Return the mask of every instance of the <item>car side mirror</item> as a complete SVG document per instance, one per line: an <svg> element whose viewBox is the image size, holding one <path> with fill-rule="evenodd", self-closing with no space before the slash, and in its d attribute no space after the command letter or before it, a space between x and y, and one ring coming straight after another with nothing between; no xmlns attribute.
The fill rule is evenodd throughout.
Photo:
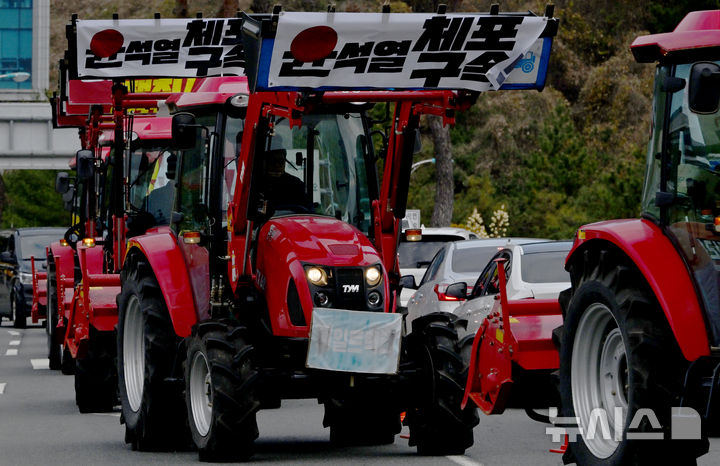
<svg viewBox="0 0 720 466"><path fill-rule="evenodd" d="M69 191L70 185L70 180L69 176L67 172L60 172L56 174L55 187L55 191L60 194L64 194Z"/></svg>
<svg viewBox="0 0 720 466"><path fill-rule="evenodd" d="M711 114L717 112L720 102L720 66L714 63L704 62L693 64L690 76L689 95L689 107L692 112L702 114Z"/></svg>
<svg viewBox="0 0 720 466"><path fill-rule="evenodd" d="M7 251L4 251L0 253L0 261L3 262L7 263L16 264L17 262L14 256L11 252Z"/></svg>
<svg viewBox="0 0 720 466"><path fill-rule="evenodd" d="M445 295L456 298L461 299L467 299L467 284L464 282L458 282L452 284L448 286L445 292Z"/></svg>
<svg viewBox="0 0 720 466"><path fill-rule="evenodd" d="M95 173L95 159L93 151L85 149L77 152L76 157L76 167L77 177L81 180L87 180L93 177Z"/></svg>
<svg viewBox="0 0 720 466"><path fill-rule="evenodd" d="M414 289L418 289L415 279L414 275L405 275L400 278L399 285L403 288Z"/></svg>
<svg viewBox="0 0 720 466"><path fill-rule="evenodd" d="M197 136L197 129L195 117L191 113L184 112L173 115L171 128L173 147L182 150L187 150L195 147Z"/></svg>

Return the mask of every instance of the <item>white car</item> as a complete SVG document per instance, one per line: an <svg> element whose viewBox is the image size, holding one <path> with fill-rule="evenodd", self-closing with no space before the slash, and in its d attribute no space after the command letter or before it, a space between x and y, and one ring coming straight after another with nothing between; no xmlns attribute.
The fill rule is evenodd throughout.
<svg viewBox="0 0 720 466"><path fill-rule="evenodd" d="M414 275L416 283L419 283L433 257L448 242L478 238L476 234L466 229L451 227L432 228L425 227L418 229L406 229L403 233L398 248L400 271L401 276ZM404 308L415 290L405 288L401 291L400 304Z"/></svg>
<svg viewBox="0 0 720 466"><path fill-rule="evenodd" d="M475 282L469 295L464 283L453 286L449 291L451 295L468 297L452 311L457 316L468 321L467 331L472 334L476 332L485 317L491 312L499 291L498 269L496 259L504 258L508 261L505 267L507 280L506 291L509 300L530 299L557 299L560 292L570 287L570 277L564 266L566 257L572 246L572 241L551 241L526 244L512 244L496 253L490 260Z"/></svg>
<svg viewBox="0 0 720 466"><path fill-rule="evenodd" d="M446 292L449 285L459 282L465 283L467 288L468 284L474 283L479 273L488 262L498 251L506 248L515 243L524 244L531 242L548 241L544 239L524 238L495 238L491 239L481 239L451 242L446 244L438 251L425 272L415 292L407 303L408 315L406 319L408 323L420 316L437 311L452 312L464 298L448 295ZM413 288L414 277L406 276L402 279L404 287Z"/></svg>

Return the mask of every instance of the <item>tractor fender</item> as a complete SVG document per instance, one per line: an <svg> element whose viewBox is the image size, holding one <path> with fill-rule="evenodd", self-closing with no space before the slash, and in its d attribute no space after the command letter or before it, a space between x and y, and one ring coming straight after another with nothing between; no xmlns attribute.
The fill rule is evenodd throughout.
<svg viewBox="0 0 720 466"><path fill-rule="evenodd" d="M132 254L140 254L147 260L158 282L172 321L174 329L177 335L184 338L190 335L192 326L197 322L197 315L192 294L192 288L189 277L181 251L178 246L176 238L168 228L148 234L131 238L128 242L125 263Z"/></svg>
<svg viewBox="0 0 720 466"><path fill-rule="evenodd" d="M658 226L646 219L626 219L600 222L583 226L577 231L574 244L566 260L566 266L574 260L582 260L584 251L601 247L610 243L620 249L635 265L642 274L651 288L663 311L668 323L685 358L689 361L693 361L700 357L710 354L710 347L703 313L691 278L684 262L669 239Z"/></svg>
<svg viewBox="0 0 720 466"><path fill-rule="evenodd" d="M52 255L56 264L56 272L55 270L56 277L60 277L64 275L66 278L74 280L75 252L69 245L63 245L58 241L54 241L49 247L48 253Z"/></svg>

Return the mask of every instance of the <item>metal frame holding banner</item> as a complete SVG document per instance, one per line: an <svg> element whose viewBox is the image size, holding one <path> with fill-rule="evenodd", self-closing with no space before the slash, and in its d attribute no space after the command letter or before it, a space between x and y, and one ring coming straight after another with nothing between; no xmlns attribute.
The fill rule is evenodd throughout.
<svg viewBox="0 0 720 466"><path fill-rule="evenodd" d="M247 74L253 91L397 89L462 89L476 91L507 89L540 89L544 87L552 40L557 30L557 20L549 16L537 16L531 13L457 14L383 13L312 13L280 11L272 15L243 15L239 18L73 20L67 29L71 79L116 79L162 77L185 78Z"/></svg>

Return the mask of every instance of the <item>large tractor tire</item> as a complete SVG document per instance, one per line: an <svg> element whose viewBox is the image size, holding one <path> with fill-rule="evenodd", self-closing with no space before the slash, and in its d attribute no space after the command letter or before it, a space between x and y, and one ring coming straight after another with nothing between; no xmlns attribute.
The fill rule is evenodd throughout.
<svg viewBox="0 0 720 466"><path fill-rule="evenodd" d="M61 362L61 366L60 370L63 375L74 375L76 370L76 362L67 346L63 346L62 353Z"/></svg>
<svg viewBox="0 0 720 466"><path fill-rule="evenodd" d="M680 351L662 310L644 277L622 252L610 248L597 251L587 251L581 259L569 264L573 287L560 299L564 306L564 327L557 333L560 337L560 359L559 384L563 418L577 418L585 434L570 442L564 460L582 465L616 465L695 464L695 458L708 450L707 440L689 441L671 441L671 407L679 405L687 363ZM653 434L662 434L662 440L638 439ZM587 435L592 418L596 435ZM655 419L642 413L654 415L662 428L658 429ZM622 431L616 432L615 425L622 426ZM639 409L651 411L641 411L633 423ZM607 417L603 427L602 417Z"/></svg>
<svg viewBox="0 0 720 466"><path fill-rule="evenodd" d="M246 329L229 321L210 321L195 325L187 346L186 373L186 401L191 433L198 450L200 461L246 460L254 454L254 442L259 434L255 416L261 405L257 387L258 373L253 364L253 346L248 342Z"/></svg>
<svg viewBox="0 0 720 466"><path fill-rule="evenodd" d="M452 314L441 312L434 312L416 319L412 323L412 333L408 335L406 343L409 360L418 366L420 377L417 382L417 400L414 407L406 413L405 423L410 429L410 446L416 446L420 455L460 455L473 444L473 429L479 422L477 411L473 404L468 404L464 410L460 407L464 393L467 369L462 357L456 327L463 324Z"/></svg>
<svg viewBox="0 0 720 466"><path fill-rule="evenodd" d="M349 400L343 401L332 399L324 402L325 412L323 425L330 428L330 441L334 444L340 446L363 446L393 444L396 435L401 429L400 414L397 408L382 403L381 395L373 399Z"/></svg>
<svg viewBox="0 0 720 466"><path fill-rule="evenodd" d="M57 329L58 319L58 302L56 274L56 269L54 260L49 257L48 262L47 289L47 310L45 323L45 327L47 339L49 366L50 370L60 370L62 365L62 345L58 343Z"/></svg>
<svg viewBox="0 0 720 466"><path fill-rule="evenodd" d="M119 314L117 333L117 361L118 385L122 409L121 420L125 425L125 441L132 445L133 450L150 451L171 450L185 447L189 440L185 407L182 401L182 386L171 382L181 339L176 336L166 305L156 278L144 259L134 255L129 257L121 273L122 290L117 299Z"/></svg>
<svg viewBox="0 0 720 466"><path fill-rule="evenodd" d="M117 372L115 356L116 352L116 341L115 332L100 332L90 328L90 335L88 353L84 358L76 360L75 383L76 404L81 413L102 412L110 412L118 402L117 392Z"/></svg>

